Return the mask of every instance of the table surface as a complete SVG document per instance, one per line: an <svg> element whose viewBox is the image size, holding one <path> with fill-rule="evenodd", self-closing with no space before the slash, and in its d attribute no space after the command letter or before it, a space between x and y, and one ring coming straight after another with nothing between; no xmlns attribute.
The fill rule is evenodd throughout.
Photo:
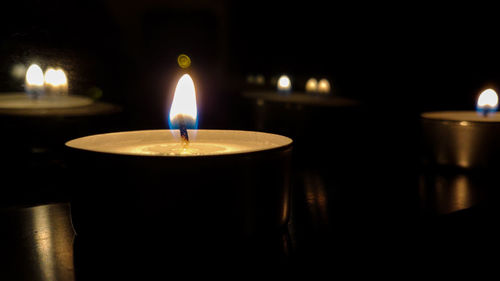
<svg viewBox="0 0 500 281"><path fill-rule="evenodd" d="M288 237L277 239L273 250L260 252L262 256L267 256L273 266L291 264L296 269L306 265L313 266L317 269L327 269L331 276L341 276L340 272L352 272L364 269L371 275L370 269L392 270L410 268L423 271L431 265L444 266L488 261L500 246L498 229L500 193L498 188L497 169L483 169L476 171L466 171L450 168L424 166L420 160L418 122L404 122L407 126L391 123L392 115L378 117L376 127L360 115L361 122L350 120L346 127L335 127L334 137L300 138L294 144L292 184L293 192L292 218ZM106 263L111 260L106 256L96 257L94 252L90 253L85 251L94 240L105 244L107 240L123 236L113 233L104 233L99 237L91 237L90 243L87 229L76 227L77 235L75 241L75 266L78 277L89 277L99 270L113 272L113 263L104 268L93 268L98 261ZM39 177L38 168L30 170L30 176L18 181L19 185L30 185L34 188L60 186L67 187L72 180L65 166L53 164L47 169L51 176ZM122 248L107 249L107 254L142 245L138 243L124 244ZM85 214L76 213L72 222L78 226L85 218ZM111 221L125 215L118 210L108 216ZM136 260L147 264L149 260L139 255ZM162 264L159 259L155 273L161 272ZM200 229L197 235L203 237L208 229ZM208 260L202 260L202 264L216 266ZM272 252L281 248L281 255ZM125 235L131 230L123 229ZM372 117L373 111L366 114ZM167 222L157 222L162 225Z"/></svg>

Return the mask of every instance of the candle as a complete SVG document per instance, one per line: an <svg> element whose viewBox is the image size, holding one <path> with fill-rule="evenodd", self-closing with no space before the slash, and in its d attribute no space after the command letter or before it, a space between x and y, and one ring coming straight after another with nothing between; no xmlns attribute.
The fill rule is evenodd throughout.
<svg viewBox="0 0 500 281"><path fill-rule="evenodd" d="M478 99L477 106L477 111L454 111L426 112L421 115L424 141L424 160L429 163L444 165L457 166L463 168L486 167L499 164L500 146L500 115L495 114L498 104L498 98L494 90L488 89L481 93Z"/></svg>
<svg viewBox="0 0 500 281"><path fill-rule="evenodd" d="M155 248L165 246L168 254L185 253L194 250L202 255L213 251L234 252L233 242L251 239L274 239L274 233L286 232L289 218L289 187L291 147L292 139L283 136L261 132L226 130L196 130L196 99L194 83L189 75L183 75L176 88L169 114L171 129L130 131L93 135L75 139L66 143L69 152L70 166L79 173L91 176L91 181L99 181L101 186L109 186L109 189L100 189L99 193L109 193L115 202L136 202L131 206L139 206L133 210L146 215L140 219L140 224L147 224L142 229ZM91 191L86 195L82 195L81 200L95 200ZM212 229L203 233L203 239L192 237L204 229ZM154 240L155 233L161 233L162 237ZM239 256L246 252L239 249L235 254ZM181 137L183 133L189 137L185 140ZM182 133L181 118L185 129ZM211 243L202 243L205 238Z"/></svg>
<svg viewBox="0 0 500 281"><path fill-rule="evenodd" d="M61 110L87 106L92 104L93 100L87 97L75 95L68 95L68 80L65 72L61 69L56 69L49 67L44 74L41 68L37 64L32 64L26 72L25 93L4 93L0 94L0 109L1 113L12 114L17 115L22 114L35 115L41 113L45 115L53 113L56 115L67 114L67 112L62 113L57 110ZM51 109L51 112L46 111Z"/></svg>

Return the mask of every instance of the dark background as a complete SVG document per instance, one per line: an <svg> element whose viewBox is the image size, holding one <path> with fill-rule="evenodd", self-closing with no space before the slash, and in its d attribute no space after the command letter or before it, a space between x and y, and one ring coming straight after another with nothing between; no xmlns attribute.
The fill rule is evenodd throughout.
<svg viewBox="0 0 500 281"><path fill-rule="evenodd" d="M192 58L191 72L197 86L200 128L253 129L253 116L244 107L239 94L246 89L245 79L248 74L262 73L266 79L285 72L298 81L312 76L329 78L335 94L361 101L361 110L345 111L321 110L322 114L331 118L312 125L297 134L308 141L296 142L294 163L294 187L306 198L311 184L325 204L298 201L298 261L321 261L317 257L340 257L347 263L361 260L365 266L386 253L400 265L415 254L438 263L441 257L446 259L463 257L467 260L484 254L481 250L496 245L490 222L496 217L483 210L444 217L422 208L418 191L422 169L419 151L420 130L419 113L430 110L461 109L472 110L478 94L485 87L498 87L500 55L496 42L499 26L494 7L480 4L437 4L432 1L400 4L311 1L113 1L16 1L2 6L0 16L0 92L22 90L22 81L17 81L10 76L12 64L38 62L44 67L51 65L60 66L67 70L71 92L95 97L123 106L124 114L120 125L122 129L165 129L170 95L177 79L183 71L177 66L176 59L181 52ZM288 122L284 128L266 130L295 136ZM484 185L495 186L497 180L488 180ZM301 90L302 85L294 85L294 89Z"/></svg>
<svg viewBox="0 0 500 281"><path fill-rule="evenodd" d="M143 118L138 116L160 110L158 100L164 97L176 69L176 56L181 53L189 54L193 61L193 71L198 75L203 118L201 124L206 127L227 126L227 118L220 113L229 111L225 100L237 95L247 74L261 73L268 77L286 72L293 77L323 76L330 78L337 93L369 102L382 111L387 108L405 113L431 109L471 109L480 89L497 83L499 54L496 50L495 39L497 25L492 7L480 5L420 3L392 4L362 4L314 1L300 2L272 1L107 1L16 1L2 7L1 28L1 91L20 89L22 82L11 81L9 73L13 63L39 61L44 65L53 64L63 66L69 72L72 92L83 94L93 85L103 90L103 99L132 106L135 119L156 119L140 122L137 126L161 127L158 116Z"/></svg>

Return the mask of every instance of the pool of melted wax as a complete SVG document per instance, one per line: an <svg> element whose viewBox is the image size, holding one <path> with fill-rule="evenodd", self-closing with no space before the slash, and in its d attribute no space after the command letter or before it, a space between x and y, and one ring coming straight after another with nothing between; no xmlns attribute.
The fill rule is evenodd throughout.
<svg viewBox="0 0 500 281"><path fill-rule="evenodd" d="M200 143L194 142L186 145L181 143L166 143L143 145L124 148L124 152L128 152L133 154L159 156L186 156L209 155L214 155L231 153L236 152L241 152L250 150L251 146L223 143Z"/></svg>

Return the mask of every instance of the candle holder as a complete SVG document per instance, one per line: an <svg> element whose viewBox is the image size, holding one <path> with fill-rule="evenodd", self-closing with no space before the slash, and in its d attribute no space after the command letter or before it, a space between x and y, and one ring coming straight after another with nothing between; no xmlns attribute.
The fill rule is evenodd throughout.
<svg viewBox="0 0 500 281"><path fill-rule="evenodd" d="M69 163L75 177L89 180L80 183L74 209L92 218L92 223L116 231L127 229L125 236L140 241L140 249L127 250L139 255L143 261L125 254L144 266L164 262L164 258L157 260L158 255L152 256L153 252L160 251L170 260L174 258L176 263L199 262L214 264L221 262L231 263L251 260L261 262L270 258L269 249L277 249L276 245L287 234L290 211L290 177L291 139L277 135L256 132L219 130L188 130L190 136L196 136L195 140L190 140L189 147L193 153L185 154L167 146L181 145L178 130L153 130L115 133L89 136L67 142ZM111 226L108 219L101 221L102 216L109 218L111 214L119 214L112 217L116 226Z"/></svg>
<svg viewBox="0 0 500 281"><path fill-rule="evenodd" d="M423 147L424 163L434 165L451 166L468 169L476 168L495 167L500 165L500 120L500 116L496 115L492 116L481 116L472 111L446 111L444 112L434 112L422 113L421 118L423 141Z"/></svg>

